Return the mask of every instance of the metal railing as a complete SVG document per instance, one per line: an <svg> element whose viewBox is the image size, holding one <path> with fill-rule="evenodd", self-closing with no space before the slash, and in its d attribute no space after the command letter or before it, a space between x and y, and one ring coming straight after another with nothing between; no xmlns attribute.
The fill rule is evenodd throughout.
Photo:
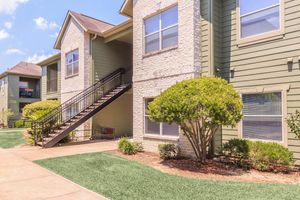
<svg viewBox="0 0 300 200"><path fill-rule="evenodd" d="M32 123L32 129L35 136L35 142L42 141L43 143L43 138L46 137L56 129L64 125L69 127L73 124L72 119L73 119L82 112L93 106L96 102L112 91L119 86L121 86L123 82L123 74L125 74L125 69L121 68L100 80L91 86L67 101L62 104L58 107L52 110L51 112L37 120Z"/></svg>

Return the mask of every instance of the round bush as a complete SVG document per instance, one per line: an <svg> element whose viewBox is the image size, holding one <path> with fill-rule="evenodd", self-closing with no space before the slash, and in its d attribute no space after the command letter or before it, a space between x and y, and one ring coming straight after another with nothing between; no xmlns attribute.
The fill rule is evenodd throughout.
<svg viewBox="0 0 300 200"><path fill-rule="evenodd" d="M160 144L158 147L159 153L161 158L165 160L172 159L177 159L179 157L180 151L179 146L174 144Z"/></svg>

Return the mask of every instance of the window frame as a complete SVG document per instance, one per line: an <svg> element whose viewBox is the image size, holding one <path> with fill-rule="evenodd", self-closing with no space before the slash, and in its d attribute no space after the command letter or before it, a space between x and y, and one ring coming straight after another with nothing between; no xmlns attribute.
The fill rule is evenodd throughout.
<svg viewBox="0 0 300 200"><path fill-rule="evenodd" d="M144 124L143 130L144 136L153 138L164 139L171 139L175 140L179 139L179 136L181 132L181 129L179 125L178 128L178 134L177 136L165 135L163 133L163 122L157 122L155 123L159 123L159 134L147 133L146 128L146 117L148 117L150 116L146 114L146 101L150 99L154 99L156 97L146 97L144 98L143 99L143 126Z"/></svg>
<svg viewBox="0 0 300 200"><path fill-rule="evenodd" d="M179 38L179 10L177 2L176 4L171 5L154 13L143 18L143 55L146 56L156 54L162 52L167 51L171 49L175 49L178 48ZM175 28L173 27L177 27L177 32L178 36L177 40L177 44L166 48L162 48L163 46L163 41L162 36L163 38L163 32L170 29ZM162 28L162 14L167 11L175 7L176 7L177 7L178 16L177 23L164 28ZM146 38L156 34L160 35L159 36L159 49L155 51L150 52L146 52L146 46L147 48L146 42ZM146 35L146 20L150 19L152 17L156 17L154 16L159 16L159 30L152 33Z"/></svg>
<svg viewBox="0 0 300 200"><path fill-rule="evenodd" d="M241 36L241 18L244 16L241 16L240 9L240 0L236 0L236 20L237 24L236 24L237 44L239 46L244 46L272 40L283 38L285 33L285 0L279 0L279 23L280 27L279 30L276 30L259 34L243 38ZM255 13L262 11L268 8L275 7L275 5L271 6L270 6L263 9L256 10L250 13Z"/></svg>
<svg viewBox="0 0 300 200"><path fill-rule="evenodd" d="M244 139L250 140L251 141L255 141L272 142L280 144L286 147L288 146L288 131L287 122L286 124L285 120L287 117L287 92L290 88L290 84L285 85L281 85L275 86L265 87L247 88L238 90L240 93L241 99L243 94L256 94L275 93L281 93L282 105L282 141L272 140L264 140L260 139L244 138L243 135L243 119L239 122L238 127L238 134L239 138Z"/></svg>
<svg viewBox="0 0 300 200"><path fill-rule="evenodd" d="M79 52L79 48L72 50L66 53L65 56L65 77L66 79L69 78L76 76L80 75L79 74L79 63L80 57L79 59L80 55ZM76 61L71 62L73 63L68 63L67 60L68 55L77 51L78 53L78 60ZM71 65L72 67L72 73L71 75L67 75L68 66ZM77 63L78 63L78 72L76 73L74 73L74 64Z"/></svg>

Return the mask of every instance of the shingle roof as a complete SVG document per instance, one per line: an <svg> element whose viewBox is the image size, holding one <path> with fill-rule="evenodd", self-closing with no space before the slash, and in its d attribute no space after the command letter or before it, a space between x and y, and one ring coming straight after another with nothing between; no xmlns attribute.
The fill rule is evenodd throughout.
<svg viewBox="0 0 300 200"><path fill-rule="evenodd" d="M42 75L42 71L40 66L30 63L25 62L21 62L19 63L13 67L4 72L5 73L0 74L0 77L2 77L8 74L14 74L23 75L39 77Z"/></svg>
<svg viewBox="0 0 300 200"><path fill-rule="evenodd" d="M83 26L85 27L88 32L102 33L103 32L115 26L111 24L97 19L91 17L83 14L77 13L73 11L70 11L70 14L74 17L75 17L78 22Z"/></svg>
<svg viewBox="0 0 300 200"><path fill-rule="evenodd" d="M74 19L84 30L85 31L94 34L100 35L104 32L115 26L111 24L88 16L83 14L77 13L73 11L69 11L64 21L64 23L62 27L55 43L54 48L59 49L60 49L61 43L62 38L66 30L68 24L71 18L75 18Z"/></svg>

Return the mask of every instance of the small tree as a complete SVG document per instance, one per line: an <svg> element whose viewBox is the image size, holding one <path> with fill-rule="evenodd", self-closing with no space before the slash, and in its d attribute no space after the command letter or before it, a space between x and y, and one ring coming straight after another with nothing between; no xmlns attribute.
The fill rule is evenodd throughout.
<svg viewBox="0 0 300 200"><path fill-rule="evenodd" d="M160 122L175 123L180 126L185 136L186 136L192 147L198 160L203 163L206 162L207 150L215 135L219 127L223 125L228 126L235 126L243 118L241 113L243 106L240 96L231 85L221 78L203 77L189 80L186 80L176 84L165 91L152 102L149 105L147 112L152 120Z"/></svg>
<svg viewBox="0 0 300 200"><path fill-rule="evenodd" d="M12 109L6 109L8 110L0 111L0 124L4 124L15 114L10 110Z"/></svg>
<svg viewBox="0 0 300 200"><path fill-rule="evenodd" d="M292 132L296 135L296 137L300 139L300 113L297 109L296 112L290 115L288 119L287 118L287 123Z"/></svg>

